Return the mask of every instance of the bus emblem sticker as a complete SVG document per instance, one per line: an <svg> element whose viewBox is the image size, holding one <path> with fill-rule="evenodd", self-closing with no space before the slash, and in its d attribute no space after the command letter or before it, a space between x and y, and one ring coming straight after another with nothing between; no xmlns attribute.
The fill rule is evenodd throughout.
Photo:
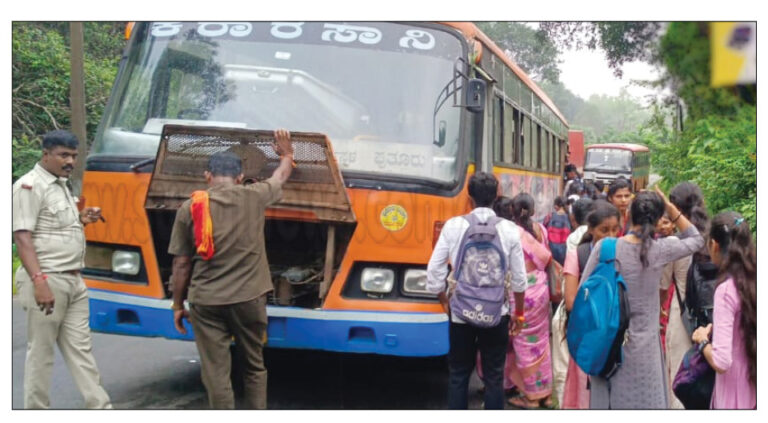
<svg viewBox="0 0 768 423"><path fill-rule="evenodd" d="M408 215L403 207L399 205L389 205L382 210L380 217L381 222L385 229L392 231L400 231L406 224L408 219Z"/></svg>

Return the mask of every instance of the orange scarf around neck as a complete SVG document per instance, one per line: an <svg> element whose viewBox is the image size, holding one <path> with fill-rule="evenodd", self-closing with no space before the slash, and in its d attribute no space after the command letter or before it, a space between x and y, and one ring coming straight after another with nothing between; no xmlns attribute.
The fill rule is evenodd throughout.
<svg viewBox="0 0 768 423"><path fill-rule="evenodd" d="M213 232L212 221L210 213L209 200L209 196L207 191L194 191L191 197L191 203L190 210L194 228L194 238L197 253L205 260L209 260L214 254Z"/></svg>

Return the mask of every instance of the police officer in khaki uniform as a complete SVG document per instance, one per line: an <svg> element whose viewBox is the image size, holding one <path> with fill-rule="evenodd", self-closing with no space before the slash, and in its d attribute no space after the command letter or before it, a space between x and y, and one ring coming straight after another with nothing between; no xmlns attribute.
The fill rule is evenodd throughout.
<svg viewBox="0 0 768 423"><path fill-rule="evenodd" d="M16 277L23 306L27 313L27 351L24 375L24 408L48 408L54 352L54 345L58 344L61 353L88 408L112 408L109 397L101 385L99 373L92 353L87 289L79 271L84 265L85 243L83 226L101 219L100 208L88 207L79 212L68 179L77 158L78 139L68 131L58 130L47 133L43 138L43 153L40 162L30 171L13 184L13 236L23 265L17 270Z"/></svg>

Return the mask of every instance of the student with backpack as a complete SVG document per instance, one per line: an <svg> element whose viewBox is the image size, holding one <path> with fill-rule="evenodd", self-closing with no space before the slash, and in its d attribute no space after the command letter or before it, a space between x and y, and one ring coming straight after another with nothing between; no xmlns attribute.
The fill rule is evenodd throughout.
<svg viewBox="0 0 768 423"><path fill-rule="evenodd" d="M709 236L708 249L712 260L719 268L718 281L714 296L713 324L696 329L692 337L693 342L698 343L698 349L716 373L711 403L711 409L756 409L756 352L757 348L756 333L757 318L756 311L756 255L749 224L740 214L730 211L718 214L712 221Z"/></svg>
<svg viewBox="0 0 768 423"><path fill-rule="evenodd" d="M527 282L520 236L514 224L497 216L491 208L497 194L498 182L492 173L479 172L469 177L468 190L474 209L468 214L449 219L443 227L427 267L427 289L437 294L449 318L449 385L448 406L452 409L468 409L468 385L478 349L482 354L482 366L485 377L484 408L489 409L504 409L503 375L506 349L510 335L518 334L527 318L523 307ZM510 298L514 298L514 318L510 318ZM454 268L450 276L448 270L448 262ZM449 286L446 293L446 278ZM475 298L488 298L479 301Z"/></svg>
<svg viewBox="0 0 768 423"><path fill-rule="evenodd" d="M701 327L710 323L716 275L716 267L711 262L705 246L691 256L687 256L667 265L662 274L661 289L669 289L670 304L667 316L667 323L664 336L667 368L671 380L673 380L686 352L691 348L691 332L696 326L693 316L701 316ZM704 207L703 196L699 187L691 182L682 182L673 187L668 198L697 229L702 234L707 234L709 217ZM672 391L670 383L670 408L679 409L685 408ZM706 306L695 311L686 307L686 301L698 304L698 293L704 294L701 303ZM691 277L690 282L688 277L694 257L696 257L695 271L690 273ZM708 279L702 281L699 277L704 274L708 275ZM693 288L688 289L689 281ZM698 289L692 285L699 285ZM693 278L694 273L698 278Z"/></svg>
<svg viewBox="0 0 768 423"><path fill-rule="evenodd" d="M544 224L547 229L550 250L554 259L562 266L565 259L567 238L570 234L571 230L570 219L565 205L566 201L563 197L559 196L554 198L554 211L549 214L545 220Z"/></svg>
<svg viewBox="0 0 768 423"><path fill-rule="evenodd" d="M535 213L533 197L526 193L520 193L512 199L513 219L518 226L527 274L527 287L525 291L525 323L520 333L511 337L510 347L507 351L507 364L504 377L521 391L522 396L510 398L509 403L517 408L537 408L541 406L551 406L552 377L550 341L550 290L547 271L552 255L548 248L546 227L532 219ZM513 304L519 308L519 300L515 297Z"/></svg>
<svg viewBox="0 0 768 423"><path fill-rule="evenodd" d="M563 271L565 276L564 303L565 310L571 312L579 284L579 280L585 267L591 251L596 243L606 237L615 237L619 229L619 211L611 204L603 200L593 202L593 209L586 218L588 225L588 231L583 237L577 249L568 251ZM589 392L587 388L588 379L586 373L577 366L575 361L568 354L568 364L563 396L561 404L561 409L589 409Z"/></svg>
<svg viewBox="0 0 768 423"><path fill-rule="evenodd" d="M689 255L701 248L704 241L695 226L656 188L656 192L639 192L630 206L630 232L618 239L606 237L594 246L582 274L580 286L568 325L569 349L572 353L582 347L571 343L571 330L577 333L593 323L572 319L577 312L577 307L587 303L584 299L590 293L583 293L584 287L595 286L597 281L591 276L601 262L614 268L614 279L604 282L625 286L624 296L626 304L613 308L627 313L628 325L623 337L619 336L608 341L615 360L608 360L606 369L619 367L609 376L590 375L590 408L595 409L615 408L620 409L668 409L667 380L658 327L660 310L659 299L659 284L663 265ZM666 210L680 233L680 238L670 237L657 240L653 239L656 223ZM612 316L609 309L601 311L602 304L597 304L595 316L602 318ZM599 350L596 345L591 345L594 352L605 353L605 349ZM583 368L577 356L576 362ZM605 306L621 305L614 303Z"/></svg>
<svg viewBox="0 0 768 423"><path fill-rule="evenodd" d="M564 298L558 305L552 317L551 326L552 340L553 391L562 409L565 397L563 391L566 383L566 377L568 372L570 356L565 338L565 326L567 317ZM572 204L570 216L575 228L567 238L566 245L566 262L571 251L575 251L584 234L588 229L585 218L592 209L594 204L590 198L582 198ZM578 275L576 281L578 282Z"/></svg>

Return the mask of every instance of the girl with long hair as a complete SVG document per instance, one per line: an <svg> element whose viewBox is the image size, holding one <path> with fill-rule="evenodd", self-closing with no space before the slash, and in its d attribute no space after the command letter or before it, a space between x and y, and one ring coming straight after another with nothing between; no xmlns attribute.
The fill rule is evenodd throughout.
<svg viewBox="0 0 768 423"><path fill-rule="evenodd" d="M687 256L666 265L662 274L661 289L665 290L671 301L667 314L662 313L662 317L667 319L664 339L668 377L673 380L685 354L691 348L691 333L685 327L682 314L686 303L686 289L688 272L694 257L698 263L709 262L709 257L705 247L691 255ZM673 187L668 198L679 210L698 230L702 235L707 233L709 217L704 207L703 195L699 187L691 182L681 182ZM683 405L674 394L670 384L669 389L670 407L674 409L684 409Z"/></svg>
<svg viewBox="0 0 768 423"><path fill-rule="evenodd" d="M618 209L620 213L620 228L618 236L620 237L625 235L628 231L629 227L629 218L628 214L630 210L630 205L632 201L632 193L630 184L624 177L619 177L610 184L607 195L607 200Z"/></svg>
<svg viewBox="0 0 768 423"><path fill-rule="evenodd" d="M505 372L505 385L516 386L523 395L509 399L510 404L519 408L534 408L551 405L552 377L549 316L550 312L550 296L546 269L552 259L552 255L548 248L547 229L541 224L532 220L535 212L533 198L528 193L521 193L512 198L513 220L519 227L528 278L528 286L525 292L525 303L524 307L525 325L519 334L510 337ZM514 308L514 299L510 300Z"/></svg>
<svg viewBox="0 0 768 423"><path fill-rule="evenodd" d="M711 409L751 409L756 407L756 352L757 348L756 333L757 318L756 311L756 254L748 222L738 213L729 211L718 214L712 221L709 236L708 248L711 259L719 268L719 276L714 298L713 324L695 329L692 338L710 365L716 372L714 389L711 402Z"/></svg>
<svg viewBox="0 0 768 423"><path fill-rule="evenodd" d="M627 285L630 319L623 348L624 359L621 368L608 380L598 376L590 376L590 409L614 408L623 409L667 409L669 403L667 386L669 382L666 373L659 332L660 303L659 298L659 283L664 265L691 254L703 245L704 241L695 226L656 188L656 192L639 192L630 206L630 230L616 242L615 265L622 275ZM673 237L654 240L655 226L666 210L680 233L679 238ZM581 284L591 274L598 262L603 239L594 246L581 276Z"/></svg>
<svg viewBox="0 0 768 423"><path fill-rule="evenodd" d="M586 220L589 227L576 250L568 251L563 271L565 278L565 285L564 294L566 311L570 312L578 290L579 282L582 273L581 268L585 267L588 256L595 244L605 237L615 237L619 230L619 221L620 215L618 209L611 204L603 200L598 200L593 203L593 211L588 214ZM566 409L589 409L589 392L587 388L588 376L576 364L573 359L569 357L561 408ZM564 336L563 339L557 339L553 342L566 342ZM567 318L563 323L563 328L567 327ZM565 334L565 328L561 333Z"/></svg>

